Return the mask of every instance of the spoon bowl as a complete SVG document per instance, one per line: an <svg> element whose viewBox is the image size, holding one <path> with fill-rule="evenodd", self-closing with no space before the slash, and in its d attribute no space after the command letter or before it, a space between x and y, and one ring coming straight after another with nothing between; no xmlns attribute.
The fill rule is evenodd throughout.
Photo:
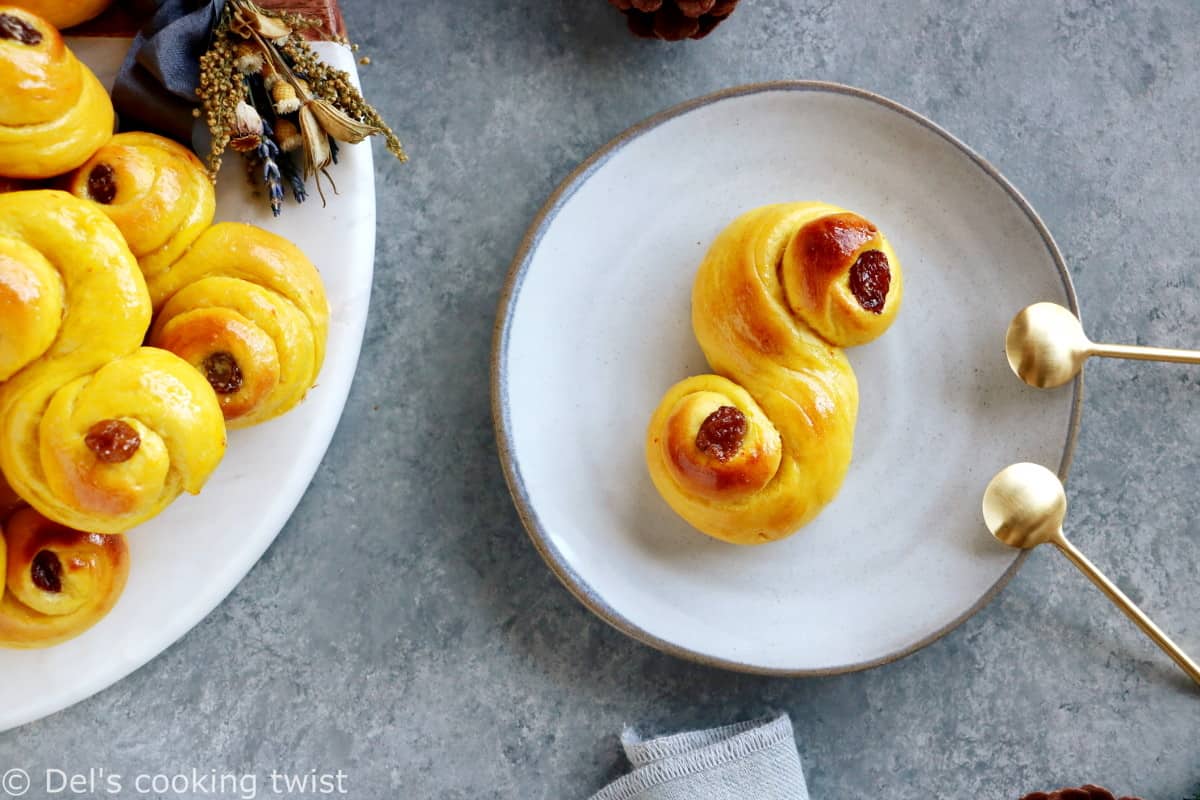
<svg viewBox="0 0 1200 800"><path fill-rule="evenodd" d="M1005 468L994 477L985 490L983 501L983 515L987 526L995 538L1011 547L1027 549L1043 544L1054 542L1062 537L1062 525L1066 511L1066 496L1061 482L1057 475L1045 467L1030 463L1018 463Z"/></svg>
<svg viewBox="0 0 1200 800"><path fill-rule="evenodd" d="M1054 303L1042 302L1028 306L1015 316L1007 331L1005 349L1009 364L1015 374L1028 384L1040 388L1052 388L1066 384L1076 376L1093 350L1093 344L1086 335L1078 318L1068 309Z"/></svg>

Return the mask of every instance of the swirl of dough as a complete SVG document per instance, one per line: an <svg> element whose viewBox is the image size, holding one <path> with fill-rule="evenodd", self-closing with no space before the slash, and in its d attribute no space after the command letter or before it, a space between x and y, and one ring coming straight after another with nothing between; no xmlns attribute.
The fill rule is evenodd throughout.
<svg viewBox="0 0 1200 800"><path fill-rule="evenodd" d="M0 539L0 574L5 576L4 592L0 602L0 647L21 649L44 648L64 642L84 632L105 616L117 602L125 586L129 569L129 550L124 536L87 533L71 529L47 519L32 508L24 508L14 513L3 525L3 535Z"/></svg>
<svg viewBox="0 0 1200 800"><path fill-rule="evenodd" d="M212 222L215 210L215 194L213 185L199 160L190 150L171 140L150 133L132 132L115 135L70 177L69 191L77 197L99 203L121 231L148 281L153 280L180 257Z"/></svg>
<svg viewBox="0 0 1200 800"><path fill-rule="evenodd" d="M5 307L0 333L19 344L0 351L0 417L0 468L16 493L50 519L76 529L107 533L121 533L159 513L183 491L198 492L223 456L226 435L219 403L210 386L187 362L165 351L140 346L150 319L150 300L138 267L116 227L92 205L61 191L40 190L0 195L0 305Z"/></svg>
<svg viewBox="0 0 1200 800"><path fill-rule="evenodd" d="M57 30L47 21L28 11L14 6L0 6L0 85L5 89L0 95L0 175L15 178L39 179L59 175L77 167L110 138L113 132L114 112L108 93L90 69L83 65L66 46Z"/></svg>
<svg viewBox="0 0 1200 800"><path fill-rule="evenodd" d="M42 17L59 29L69 28L94 18L104 11L111 4L113 0L9 0L10 4L27 10Z"/></svg>
<svg viewBox="0 0 1200 800"><path fill-rule="evenodd" d="M646 439L646 459L654 486L674 510L700 531L735 544L754 544L785 538L812 519L836 495L850 463L858 401L857 381L842 348L864 343L883 333L897 314L904 288L900 264L886 238L863 217L823 203L805 202L764 206L741 215L718 236L698 270L692 297L692 327L714 374L688 378L669 389L652 416Z"/></svg>
<svg viewBox="0 0 1200 800"><path fill-rule="evenodd" d="M230 428L245 427L274 418L296 406L314 384L323 362L330 310L318 271L299 249L283 238L253 226L236 223L219 223L206 230L182 259L149 284L152 298L161 303L148 340L151 345L173 351L198 369L216 390Z"/></svg>

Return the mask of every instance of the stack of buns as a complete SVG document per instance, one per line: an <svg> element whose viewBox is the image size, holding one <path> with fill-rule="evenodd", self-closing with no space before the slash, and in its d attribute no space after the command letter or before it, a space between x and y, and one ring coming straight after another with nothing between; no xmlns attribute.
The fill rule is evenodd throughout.
<svg viewBox="0 0 1200 800"><path fill-rule="evenodd" d="M113 134L114 113L107 94L92 72L73 55L52 23L16 5L0 7L0 473L1 573L6 577L0 601L0 646L28 648L55 645L84 631L111 610L123 588L130 558L123 534L159 513L183 492L198 493L220 462L226 447L226 429L264 422L293 408L314 384L322 364L330 313L316 267L290 241L250 225L213 222L216 194L197 157L172 141L147 133ZM99 3L38 3L83 13Z"/></svg>

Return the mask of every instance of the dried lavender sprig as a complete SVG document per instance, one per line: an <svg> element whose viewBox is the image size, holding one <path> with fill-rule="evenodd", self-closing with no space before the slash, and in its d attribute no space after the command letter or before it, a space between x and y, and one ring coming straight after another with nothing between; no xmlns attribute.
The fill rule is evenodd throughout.
<svg viewBox="0 0 1200 800"><path fill-rule="evenodd" d="M264 120L262 141L257 149L257 156L262 161L263 182L267 189L273 215L277 217L281 214L284 195L281 172L276 159L280 154L279 148L271 137L271 129Z"/></svg>
<svg viewBox="0 0 1200 800"><path fill-rule="evenodd" d="M302 203L308 198L303 177L290 154L282 151L276 160L284 179L290 184L296 203Z"/></svg>

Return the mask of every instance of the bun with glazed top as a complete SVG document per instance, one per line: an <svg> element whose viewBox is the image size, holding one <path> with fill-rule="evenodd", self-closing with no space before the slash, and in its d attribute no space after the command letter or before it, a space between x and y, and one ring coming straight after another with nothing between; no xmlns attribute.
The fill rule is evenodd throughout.
<svg viewBox="0 0 1200 800"><path fill-rule="evenodd" d="M861 216L824 203L802 202L764 206L742 215L720 233L701 264L693 287L692 318L694 332L714 373L688 378L669 389L653 414L646 437L646 459L653 483L670 506L694 527L711 536L737 544L758 544L786 537L811 520L836 495L850 463L858 401L857 381L842 348L863 344L882 334L897 315L903 292L903 277L898 259L883 233Z"/></svg>
<svg viewBox="0 0 1200 800"><path fill-rule="evenodd" d="M113 608L125 586L129 569L129 550L124 536L80 532L50 521L31 508L24 508L13 514L3 525L0 541L0 575L4 575L4 587L0 602L0 647L22 649L49 647L71 639L93 626Z"/></svg>
<svg viewBox="0 0 1200 800"><path fill-rule="evenodd" d="M114 111L107 92L91 70L76 58L53 25L37 15L16 6L0 5L0 131L0 176L25 179L40 179L60 175L78 167L113 135Z"/></svg>
<svg viewBox="0 0 1200 800"><path fill-rule="evenodd" d="M16 493L46 517L77 530L119 534L151 518L183 492L197 493L220 461L225 447L225 429L220 406L210 385L184 360L164 350L141 346L150 321L150 301L142 275L118 229L92 205L61 191L42 190L0 194L0 466Z"/></svg>

